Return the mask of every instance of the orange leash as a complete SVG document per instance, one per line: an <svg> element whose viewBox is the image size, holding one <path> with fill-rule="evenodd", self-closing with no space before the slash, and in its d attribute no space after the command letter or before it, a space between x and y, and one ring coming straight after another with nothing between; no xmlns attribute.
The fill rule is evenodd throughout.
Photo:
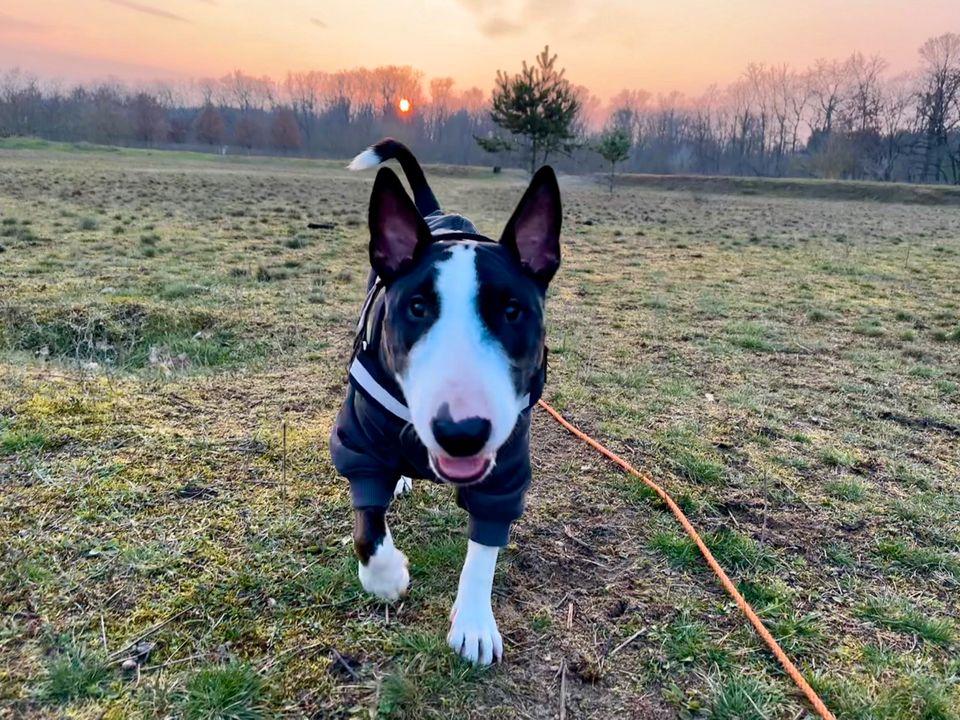
<svg viewBox="0 0 960 720"><path fill-rule="evenodd" d="M640 471L567 421L558 411L541 399L537 404L568 431L616 464L642 481L659 496L670 509L688 535L695 543L709 566L719 579L722 586L733 599L788 674L823 720L837 720L799 671L764 625L762 621L747 601L739 592L680 508L667 493L647 474Z"/></svg>

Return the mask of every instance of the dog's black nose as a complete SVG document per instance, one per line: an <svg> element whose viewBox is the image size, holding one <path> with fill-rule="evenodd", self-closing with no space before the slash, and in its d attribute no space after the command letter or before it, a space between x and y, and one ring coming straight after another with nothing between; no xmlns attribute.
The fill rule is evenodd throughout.
<svg viewBox="0 0 960 720"><path fill-rule="evenodd" d="M472 456L480 452L488 441L492 429L491 422L485 418L474 417L459 421L441 417L433 420L431 426L435 439L442 449L452 457L467 457Z"/></svg>

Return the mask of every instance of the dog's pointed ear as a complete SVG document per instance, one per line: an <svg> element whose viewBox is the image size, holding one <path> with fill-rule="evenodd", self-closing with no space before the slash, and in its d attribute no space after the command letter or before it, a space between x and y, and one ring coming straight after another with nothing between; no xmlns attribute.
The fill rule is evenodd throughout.
<svg viewBox="0 0 960 720"><path fill-rule="evenodd" d="M555 173L551 167L543 166L534 176L503 232L500 242L513 253L523 267L544 287L548 284L560 265L560 237L562 218L562 209L559 189Z"/></svg>
<svg viewBox="0 0 960 720"><path fill-rule="evenodd" d="M371 238L369 249L371 266L384 283L389 283L407 265L415 258L418 252L431 242L432 238L428 227L416 208L396 174L390 168L381 168L376 177L371 196L368 219Z"/></svg>

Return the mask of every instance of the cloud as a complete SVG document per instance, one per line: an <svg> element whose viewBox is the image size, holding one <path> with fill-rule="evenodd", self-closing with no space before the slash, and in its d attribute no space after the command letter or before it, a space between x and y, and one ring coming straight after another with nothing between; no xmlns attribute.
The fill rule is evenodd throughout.
<svg viewBox="0 0 960 720"><path fill-rule="evenodd" d="M490 0L458 0L459 4L469 11L475 14L482 14L483 11L489 9L493 5L500 4Z"/></svg>
<svg viewBox="0 0 960 720"><path fill-rule="evenodd" d="M130 0L105 0L109 3L124 7L134 11L160 18L179 22L190 23L188 19L182 16L154 7Z"/></svg>
<svg viewBox="0 0 960 720"><path fill-rule="evenodd" d="M523 26L519 24L502 17L494 16L482 22L479 27L480 31L485 35L492 37L497 37L516 34L523 30Z"/></svg>
<svg viewBox="0 0 960 720"><path fill-rule="evenodd" d="M320 28L324 28L324 29L328 27L326 22L320 19L314 17L310 17L310 23Z"/></svg>
<svg viewBox="0 0 960 720"><path fill-rule="evenodd" d="M4 13L0 13L0 28L7 30L15 30L27 32L43 32L49 28L44 25L10 16Z"/></svg>
<svg viewBox="0 0 960 720"><path fill-rule="evenodd" d="M571 23L575 24L582 12L581 4L574 0L514 0L507 2L500 0L458 0L458 4L476 19L477 27L481 33L489 37L497 37L520 34L528 27L546 27L553 31L568 29Z"/></svg>

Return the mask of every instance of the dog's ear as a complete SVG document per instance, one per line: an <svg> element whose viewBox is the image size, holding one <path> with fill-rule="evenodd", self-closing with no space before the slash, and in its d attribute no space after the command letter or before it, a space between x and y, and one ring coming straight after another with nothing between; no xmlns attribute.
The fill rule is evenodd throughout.
<svg viewBox="0 0 960 720"><path fill-rule="evenodd" d="M395 173L390 168L381 168L377 174L371 196L368 219L371 236L369 250L371 266L384 283L389 283L408 264L416 257L417 253L432 241L429 229Z"/></svg>
<svg viewBox="0 0 960 720"><path fill-rule="evenodd" d="M523 267L544 287L548 284L560 265L560 237L562 217L561 199L556 176L551 167L543 166L534 176L503 232L500 242L513 253Z"/></svg>

